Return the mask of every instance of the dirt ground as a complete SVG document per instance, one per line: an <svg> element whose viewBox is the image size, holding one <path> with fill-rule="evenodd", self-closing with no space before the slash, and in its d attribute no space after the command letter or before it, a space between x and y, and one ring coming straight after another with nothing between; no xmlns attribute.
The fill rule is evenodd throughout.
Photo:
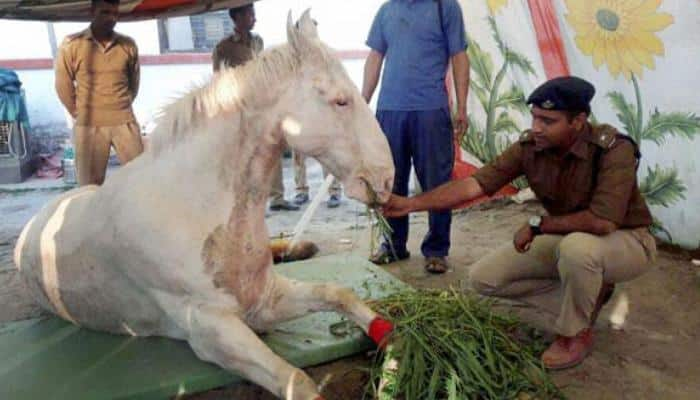
<svg viewBox="0 0 700 400"><path fill-rule="evenodd" d="M570 399L700 399L700 393L700 310L700 267L693 266L689 252L662 250L658 261L650 272L634 281L619 285L611 302L604 309L595 329L596 345L593 354L579 367L552 374L555 381ZM455 213L452 230L451 272L437 276L424 273L419 249L421 239L427 229L427 214L421 213L411 216L410 259L387 267L387 271L415 287L430 288L464 287L470 265L502 243L510 241L515 230L540 208L535 202L521 205L500 201ZM47 201L60 191L0 192L0 316L1 323L34 317L42 313L27 295L12 263L12 249L23 224ZM349 252L365 256L369 254L369 232L363 206L345 198L340 208L330 210L321 205L304 238L317 242L322 254ZM367 377L363 370L369 365L370 355L360 355L306 370L322 387L327 400L360 400ZM237 399L274 399L270 394L253 385L241 385L234 388L223 388L187 397L192 400ZM552 323L556 308L554 304L549 312L525 306L512 308L526 321L545 330ZM271 213L267 219L272 233L290 232L302 212Z"/></svg>

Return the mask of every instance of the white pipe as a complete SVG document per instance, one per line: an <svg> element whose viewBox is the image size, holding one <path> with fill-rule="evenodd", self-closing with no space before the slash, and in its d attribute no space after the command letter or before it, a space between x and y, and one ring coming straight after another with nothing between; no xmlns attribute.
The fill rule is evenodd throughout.
<svg viewBox="0 0 700 400"><path fill-rule="evenodd" d="M325 179L308 207L300 219L295 226L293 237L286 251L291 251L297 243L310 222L311 218L320 204L322 198L327 192L334 179L334 176L329 174Z"/></svg>

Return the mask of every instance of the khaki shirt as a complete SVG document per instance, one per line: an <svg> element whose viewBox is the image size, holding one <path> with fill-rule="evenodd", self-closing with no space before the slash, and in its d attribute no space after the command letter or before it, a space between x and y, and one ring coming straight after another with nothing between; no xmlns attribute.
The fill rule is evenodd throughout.
<svg viewBox="0 0 700 400"><path fill-rule="evenodd" d="M548 150L536 151L533 137L529 131L524 133L519 141L513 144L503 153L493 161L476 172L474 177L486 193L491 195L520 175L525 175L533 191L550 215L564 215L589 209L596 216L613 222L622 228L646 227L652 223L652 217L638 187L636 175L636 145L619 134L616 129L608 125L593 126L589 125L567 153L561 157Z"/></svg>
<svg viewBox="0 0 700 400"><path fill-rule="evenodd" d="M97 126L113 126L135 121L132 109L132 104L138 93L140 76L137 45L130 37L115 33L113 39L106 47L94 40L90 27L84 31L68 36L60 46L55 62L55 85L58 96L65 107L76 119L76 125Z"/></svg>
<svg viewBox="0 0 700 400"><path fill-rule="evenodd" d="M218 43L213 52L212 56L214 72L218 71L222 66L227 67L236 67L250 60L256 55L262 51L264 47L263 39L258 35L251 32L249 40L245 40L238 32L234 31L234 33L223 39Z"/></svg>

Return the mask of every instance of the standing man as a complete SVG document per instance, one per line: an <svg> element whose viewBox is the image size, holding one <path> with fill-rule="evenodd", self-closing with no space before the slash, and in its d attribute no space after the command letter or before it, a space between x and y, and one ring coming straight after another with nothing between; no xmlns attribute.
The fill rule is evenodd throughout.
<svg viewBox="0 0 700 400"><path fill-rule="evenodd" d="M495 160L482 168L468 179L450 182L430 192L408 199L393 195L385 207L385 213L390 216L404 215L410 212L429 209L449 209L463 202L486 194L491 195L520 175L524 175L549 215L534 216L515 233L513 240L471 266L470 279L472 287L481 294L509 298L522 298L561 288L561 307L554 328L559 335L542 356L543 365L551 369L561 369L577 365L590 353L593 343L592 328L600 310L611 297L615 283L630 280L646 272L656 257L655 240L648 230L653 220L638 187L636 172L639 155L636 143L609 125L593 125L587 121L595 88L580 78L566 77L552 80L542 85L532 93L527 102L532 105L532 128Z"/></svg>
<svg viewBox="0 0 700 400"><path fill-rule="evenodd" d="M456 0L390 0L383 4L375 17L366 43L371 49L365 65L362 95L369 102L377 85L381 69L384 64L382 84L377 107L377 118L389 142L395 165L394 194L407 195L411 164L413 163L421 187L427 191L449 181L453 165L453 134L461 135L466 129L466 103L469 81L469 62L466 52L467 43L461 8ZM429 213L429 230L422 243L421 250L426 259L425 269L433 273L444 273L449 268L446 257L449 253L451 216L450 210ZM388 219L392 228L391 245L385 242L370 260L376 264L387 264L411 256L406 247L409 228L408 216ZM457 117L452 125L445 82L449 62L451 60L457 98Z"/></svg>
<svg viewBox="0 0 700 400"><path fill-rule="evenodd" d="M111 146L115 149L121 164L125 164L143 152L143 147L139 127L132 110L132 104L137 95L139 87L139 70L138 49L133 39L113 31L119 16L119 0L93 0L91 5L92 21L89 27L83 31L68 36L60 46L55 63L55 86L59 99L74 119L74 142L78 185L103 184Z"/></svg>
<svg viewBox="0 0 700 400"><path fill-rule="evenodd" d="M227 67L232 68L243 64L262 51L264 47L263 39L252 30L256 22L255 10L253 3L258 0L253 0L242 6L229 9L229 15L234 25L234 32L219 42L212 53L213 67L215 72ZM274 211L285 210L298 210L300 207L284 199L283 168L281 159L273 177L270 199L270 210Z"/></svg>

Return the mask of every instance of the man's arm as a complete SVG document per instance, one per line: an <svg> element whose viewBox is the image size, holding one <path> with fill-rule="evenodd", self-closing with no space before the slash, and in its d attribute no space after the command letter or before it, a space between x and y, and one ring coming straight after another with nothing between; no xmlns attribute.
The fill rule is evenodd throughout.
<svg viewBox="0 0 700 400"><path fill-rule="evenodd" d="M468 127L468 123L466 107L467 107L466 101L468 96L470 76L470 65L468 56L466 52L463 51L456 54L452 57L452 65L453 77L455 84L457 100L457 115L455 119L455 124L454 128L456 137L458 142Z"/></svg>
<svg viewBox="0 0 700 400"><path fill-rule="evenodd" d="M61 102L69 113L74 118L77 116L76 107L76 96L74 83L75 75L69 57L65 42L59 49L55 62L55 89Z"/></svg>
<svg viewBox="0 0 700 400"><path fill-rule="evenodd" d="M583 232L599 236L603 236L613 232L618 229L618 225L607 219L599 217L589 210L586 210L561 216L543 216L540 225L540 231L544 234L555 234L564 235L575 232ZM535 236L531 226L526 223L514 235L513 243L516 250L521 253L527 252Z"/></svg>
<svg viewBox="0 0 700 400"><path fill-rule="evenodd" d="M383 207L383 214L389 217L399 217L415 211L436 210L447 210L464 202L481 196L485 193L481 186L476 179L471 177L466 179L451 181L442 185L435 189L417 196L409 198L402 197L397 195L392 195L390 199Z"/></svg>
<svg viewBox="0 0 700 400"><path fill-rule="evenodd" d="M129 85L130 91L132 95L132 102L136 99L139 89L140 85L140 66L138 50L137 46L134 44L133 54L133 58L130 63L129 80Z"/></svg>
<svg viewBox="0 0 700 400"><path fill-rule="evenodd" d="M371 50L366 60L364 68L362 95L366 102L369 103L378 83L384 56L383 54L375 50Z"/></svg>
<svg viewBox="0 0 700 400"><path fill-rule="evenodd" d="M600 236L609 234L618 229L618 225L609 220L597 216L589 210L580 211L580 212L559 216L543 216L540 228L543 233L554 234L566 234L574 232L584 232Z"/></svg>

